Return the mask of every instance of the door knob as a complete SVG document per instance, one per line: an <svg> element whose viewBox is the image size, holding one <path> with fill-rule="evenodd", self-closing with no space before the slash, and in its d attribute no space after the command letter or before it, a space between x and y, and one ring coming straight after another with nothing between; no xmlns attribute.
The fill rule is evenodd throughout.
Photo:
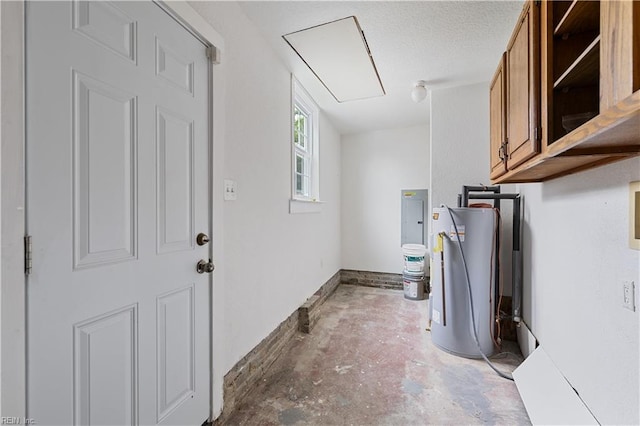
<svg viewBox="0 0 640 426"><path fill-rule="evenodd" d="M202 246L210 242L210 240L207 234L203 233L199 233L196 238L196 243L200 246Z"/></svg>
<svg viewBox="0 0 640 426"><path fill-rule="evenodd" d="M199 260L196 266L196 271L200 274L206 273L210 273L214 271L215 267L210 258L209 261L204 261L206 260L202 259L200 260Z"/></svg>

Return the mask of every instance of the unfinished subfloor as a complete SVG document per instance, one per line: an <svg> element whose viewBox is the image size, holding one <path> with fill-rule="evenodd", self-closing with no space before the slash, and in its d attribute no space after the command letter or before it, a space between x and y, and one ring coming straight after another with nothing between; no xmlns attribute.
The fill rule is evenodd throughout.
<svg viewBox="0 0 640 426"><path fill-rule="evenodd" d="M262 381L246 398L224 424L229 425L293 425L412 425L435 424L531 424L514 383L499 377L481 360L470 360L445 353L432 345L430 333L425 330L427 322L427 301L413 301L404 299L402 291L342 285L321 307L320 319L308 336L298 333L271 367ZM503 371L512 371L522 359L508 352L492 357ZM508 346L508 350L518 352L516 344Z"/></svg>

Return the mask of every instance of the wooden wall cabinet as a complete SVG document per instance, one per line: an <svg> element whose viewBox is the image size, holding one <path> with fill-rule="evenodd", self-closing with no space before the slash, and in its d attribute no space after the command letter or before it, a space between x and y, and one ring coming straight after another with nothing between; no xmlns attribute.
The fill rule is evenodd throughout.
<svg viewBox="0 0 640 426"><path fill-rule="evenodd" d="M506 160L506 85L507 84L505 67L506 59L506 53L504 53L490 85L490 170L490 178L494 179L502 175L507 171Z"/></svg>
<svg viewBox="0 0 640 426"><path fill-rule="evenodd" d="M507 107L507 139L510 152L506 172L499 175L495 171L495 163L491 161L492 179L494 183L511 183L544 181L628 158L640 154L640 1L599 1L576 0L572 1L540 1L540 32L537 38L540 48L540 93L534 95L540 102L539 154L527 152L523 161L509 163L516 148L510 138L522 130L513 130L509 127L520 118L511 118L511 103ZM508 94L512 87L528 84L525 77L512 75L508 67L506 73L509 79ZM523 23L520 19L516 26L516 32ZM520 79L519 83L511 83L511 79ZM536 129L532 120L529 130ZM531 4L524 7L533 10Z"/></svg>
<svg viewBox="0 0 640 426"><path fill-rule="evenodd" d="M511 170L540 152L539 136L540 114L540 84L539 13L540 9L539 2L527 1L520 16L506 51L507 99L506 131L507 135L507 168Z"/></svg>
<svg viewBox="0 0 640 426"><path fill-rule="evenodd" d="M600 109L605 110L614 106L640 89L640 2L636 1L606 1L602 3L600 19L601 33L601 51L600 64L602 71Z"/></svg>
<svg viewBox="0 0 640 426"><path fill-rule="evenodd" d="M534 156L540 152L540 90L539 3L529 0L525 4L504 54L491 82L490 89L490 137L491 151L490 178L495 179Z"/></svg>

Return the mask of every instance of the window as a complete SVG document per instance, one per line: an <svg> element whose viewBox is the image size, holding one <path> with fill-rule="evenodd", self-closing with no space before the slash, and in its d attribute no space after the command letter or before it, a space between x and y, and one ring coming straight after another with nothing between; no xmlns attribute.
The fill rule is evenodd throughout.
<svg viewBox="0 0 640 426"><path fill-rule="evenodd" d="M310 136L310 128L313 124L312 115L297 101L294 105L294 130L293 128L294 140L295 161L294 170L295 177L294 181L295 195L297 197L311 198L311 182L312 144L313 140Z"/></svg>
<svg viewBox="0 0 640 426"><path fill-rule="evenodd" d="M296 79L292 77L292 157L293 161L292 168L292 200L297 201L317 202L319 198L319 135L318 122L319 110L315 103Z"/></svg>

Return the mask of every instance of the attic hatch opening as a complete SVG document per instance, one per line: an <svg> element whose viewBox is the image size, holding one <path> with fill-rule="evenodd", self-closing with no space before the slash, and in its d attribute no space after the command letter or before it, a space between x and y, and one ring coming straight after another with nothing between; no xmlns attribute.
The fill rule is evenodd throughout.
<svg viewBox="0 0 640 426"><path fill-rule="evenodd" d="M355 15L345 18L305 29L281 36L285 40L338 102L344 102L382 96L386 94L363 32Z"/></svg>

